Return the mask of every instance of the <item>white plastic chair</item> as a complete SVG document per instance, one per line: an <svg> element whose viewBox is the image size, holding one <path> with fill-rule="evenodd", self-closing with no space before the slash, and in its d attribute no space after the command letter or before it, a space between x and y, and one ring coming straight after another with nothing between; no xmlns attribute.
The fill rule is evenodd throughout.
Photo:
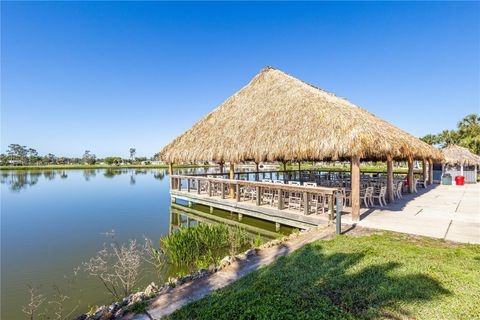
<svg viewBox="0 0 480 320"><path fill-rule="evenodd" d="M381 207L384 207L382 206L386 205L385 194L386 196L386 186L382 186L380 189L378 194L372 194L371 198L372 200L372 205L374 205L374 200L377 199Z"/></svg>

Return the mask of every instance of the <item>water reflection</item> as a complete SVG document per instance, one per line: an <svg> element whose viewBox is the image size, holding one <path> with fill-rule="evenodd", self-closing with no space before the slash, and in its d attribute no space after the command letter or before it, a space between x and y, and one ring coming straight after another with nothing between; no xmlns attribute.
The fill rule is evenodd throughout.
<svg viewBox="0 0 480 320"><path fill-rule="evenodd" d="M154 179L162 181L168 173L165 169L139 169L117 168L109 168L107 169L89 169L67 170L30 170L32 171L24 170L1 171L0 176L0 183L3 185L8 186L8 190L15 192L19 192L37 184L41 179L45 181L52 181L58 178L65 180L69 178L69 173L81 171L83 176L84 180L88 182L97 177L97 173L100 173L103 177L112 178L122 175L130 175L129 184L134 186L137 182L136 176L152 175ZM193 170L185 171L182 170L182 174L187 173L193 173Z"/></svg>
<svg viewBox="0 0 480 320"><path fill-rule="evenodd" d="M94 169L85 169L84 171L83 169L83 174L85 181L89 181L92 178L96 177L96 170Z"/></svg>
<svg viewBox="0 0 480 320"><path fill-rule="evenodd" d="M201 205L194 204L189 207L185 205L174 203L172 203L170 210L170 222L169 233L175 232L177 230L181 227L190 227L198 223L217 224L225 224L231 228L242 228L253 240L258 234L264 239L273 239L279 236L279 234L290 234L294 228L282 226L279 232L276 231L275 223L270 222L246 216L241 217L236 213L215 209L210 213L209 207Z"/></svg>
<svg viewBox="0 0 480 320"><path fill-rule="evenodd" d="M61 179L69 179L69 173L81 171L84 179L87 182L97 177L97 173L107 178L113 178L122 175L130 175L129 184L134 186L137 182L137 177L141 175L152 175L154 179L161 181L164 179L167 174L167 169L142 169L120 168L108 168L106 169L85 169L63 170L20 170L2 171L0 175L0 183L8 186L8 189L12 191L19 192L37 184L43 176L44 181L51 181L56 179L57 177ZM213 168L204 167L200 168L195 168L175 169L175 174L185 175L202 173L203 174L213 173L218 172ZM247 174L240 174L240 179L246 179Z"/></svg>
<svg viewBox="0 0 480 320"><path fill-rule="evenodd" d="M144 236L152 239L158 248L160 238L183 226L207 223L224 223L233 228L238 225L246 230L252 238L259 236L268 239L276 237L275 227L272 223L243 216L240 222L238 214L216 210L211 215L208 208L197 205L183 207L181 203L171 204L167 169L125 169L121 168L74 170L24 170L0 171L2 202L2 249L1 253L2 271L2 302L9 308L2 308L0 319L20 319L23 315L21 311L26 302L25 284L47 288L52 283L61 285L71 299L71 308L79 303L78 312L86 311L89 305L110 303L109 295L99 288L95 280L86 278L84 274L76 278L75 288L66 287L61 280L64 275L69 276L80 264L96 254L106 240L103 234L105 230L116 229L118 243L126 243L132 238L142 243ZM138 287L144 288L152 281L161 283L166 280L147 268ZM175 170L179 174L206 173L214 172L213 168ZM168 273L173 276L176 270L171 268ZM281 232L288 233L288 229L282 227ZM52 226L57 232L52 233Z"/></svg>
<svg viewBox="0 0 480 320"><path fill-rule="evenodd" d="M28 187L33 186L37 184L42 173L43 172L28 172L22 171L17 173L17 172L13 173L9 172L2 172L1 174L0 183L8 186L9 190L13 192L19 192L24 189Z"/></svg>

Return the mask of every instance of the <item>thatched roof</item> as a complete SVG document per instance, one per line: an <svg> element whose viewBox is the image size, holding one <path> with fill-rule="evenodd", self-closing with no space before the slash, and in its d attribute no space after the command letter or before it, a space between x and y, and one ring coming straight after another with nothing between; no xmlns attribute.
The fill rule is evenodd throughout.
<svg viewBox="0 0 480 320"><path fill-rule="evenodd" d="M252 81L161 150L160 159L173 163L200 161L229 161L238 162L250 160L257 161L294 160L335 160L348 159L355 154L363 159L376 160L386 159L387 154L391 154L396 160L405 159L410 155L417 159L441 159L441 152L418 139L346 100L302 81L274 68L267 67L254 77Z"/></svg>
<svg viewBox="0 0 480 320"><path fill-rule="evenodd" d="M449 145L442 149L442 152L445 159L445 163L452 165L480 165L480 156L476 155L471 152L466 148L455 145Z"/></svg>

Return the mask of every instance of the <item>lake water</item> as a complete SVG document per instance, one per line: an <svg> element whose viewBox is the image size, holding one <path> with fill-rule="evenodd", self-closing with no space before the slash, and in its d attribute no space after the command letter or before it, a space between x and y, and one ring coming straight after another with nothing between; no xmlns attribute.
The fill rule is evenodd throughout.
<svg viewBox="0 0 480 320"><path fill-rule="evenodd" d="M112 229L116 241L123 242L133 239L143 242L144 235L158 243L159 238L187 222L196 223L194 215L189 218L176 208L171 208L169 192L169 181L167 171L162 169L90 169L86 170L12 171L1 171L1 319L14 319L25 318L21 308L28 303L28 286L38 288L39 292L50 297L54 295L57 286L61 292L69 297L65 304L67 310L77 306L76 314L86 311L91 306L106 304L112 300L101 285L81 272L74 276L74 270L100 250L103 244L111 241ZM241 224L267 238L274 234L276 226L272 223L244 217ZM152 272L145 272L138 289L142 289L152 281L159 283L165 282ZM238 221L234 215L216 210L213 216ZM182 174L197 172L206 173L207 169L177 171ZM281 233L291 233L291 228L282 227ZM208 211L197 207L203 218Z"/></svg>

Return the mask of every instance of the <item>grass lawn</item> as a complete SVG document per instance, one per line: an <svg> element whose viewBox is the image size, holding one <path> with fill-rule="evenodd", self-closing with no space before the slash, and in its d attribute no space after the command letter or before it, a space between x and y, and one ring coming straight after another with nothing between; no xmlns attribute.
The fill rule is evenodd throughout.
<svg viewBox="0 0 480 320"><path fill-rule="evenodd" d="M228 287L214 292L203 299L189 304L171 315L171 319L376 319L480 319L480 246L455 244L438 240L393 233L385 233L358 237L339 236L332 240L312 243L272 264L246 276Z"/></svg>

